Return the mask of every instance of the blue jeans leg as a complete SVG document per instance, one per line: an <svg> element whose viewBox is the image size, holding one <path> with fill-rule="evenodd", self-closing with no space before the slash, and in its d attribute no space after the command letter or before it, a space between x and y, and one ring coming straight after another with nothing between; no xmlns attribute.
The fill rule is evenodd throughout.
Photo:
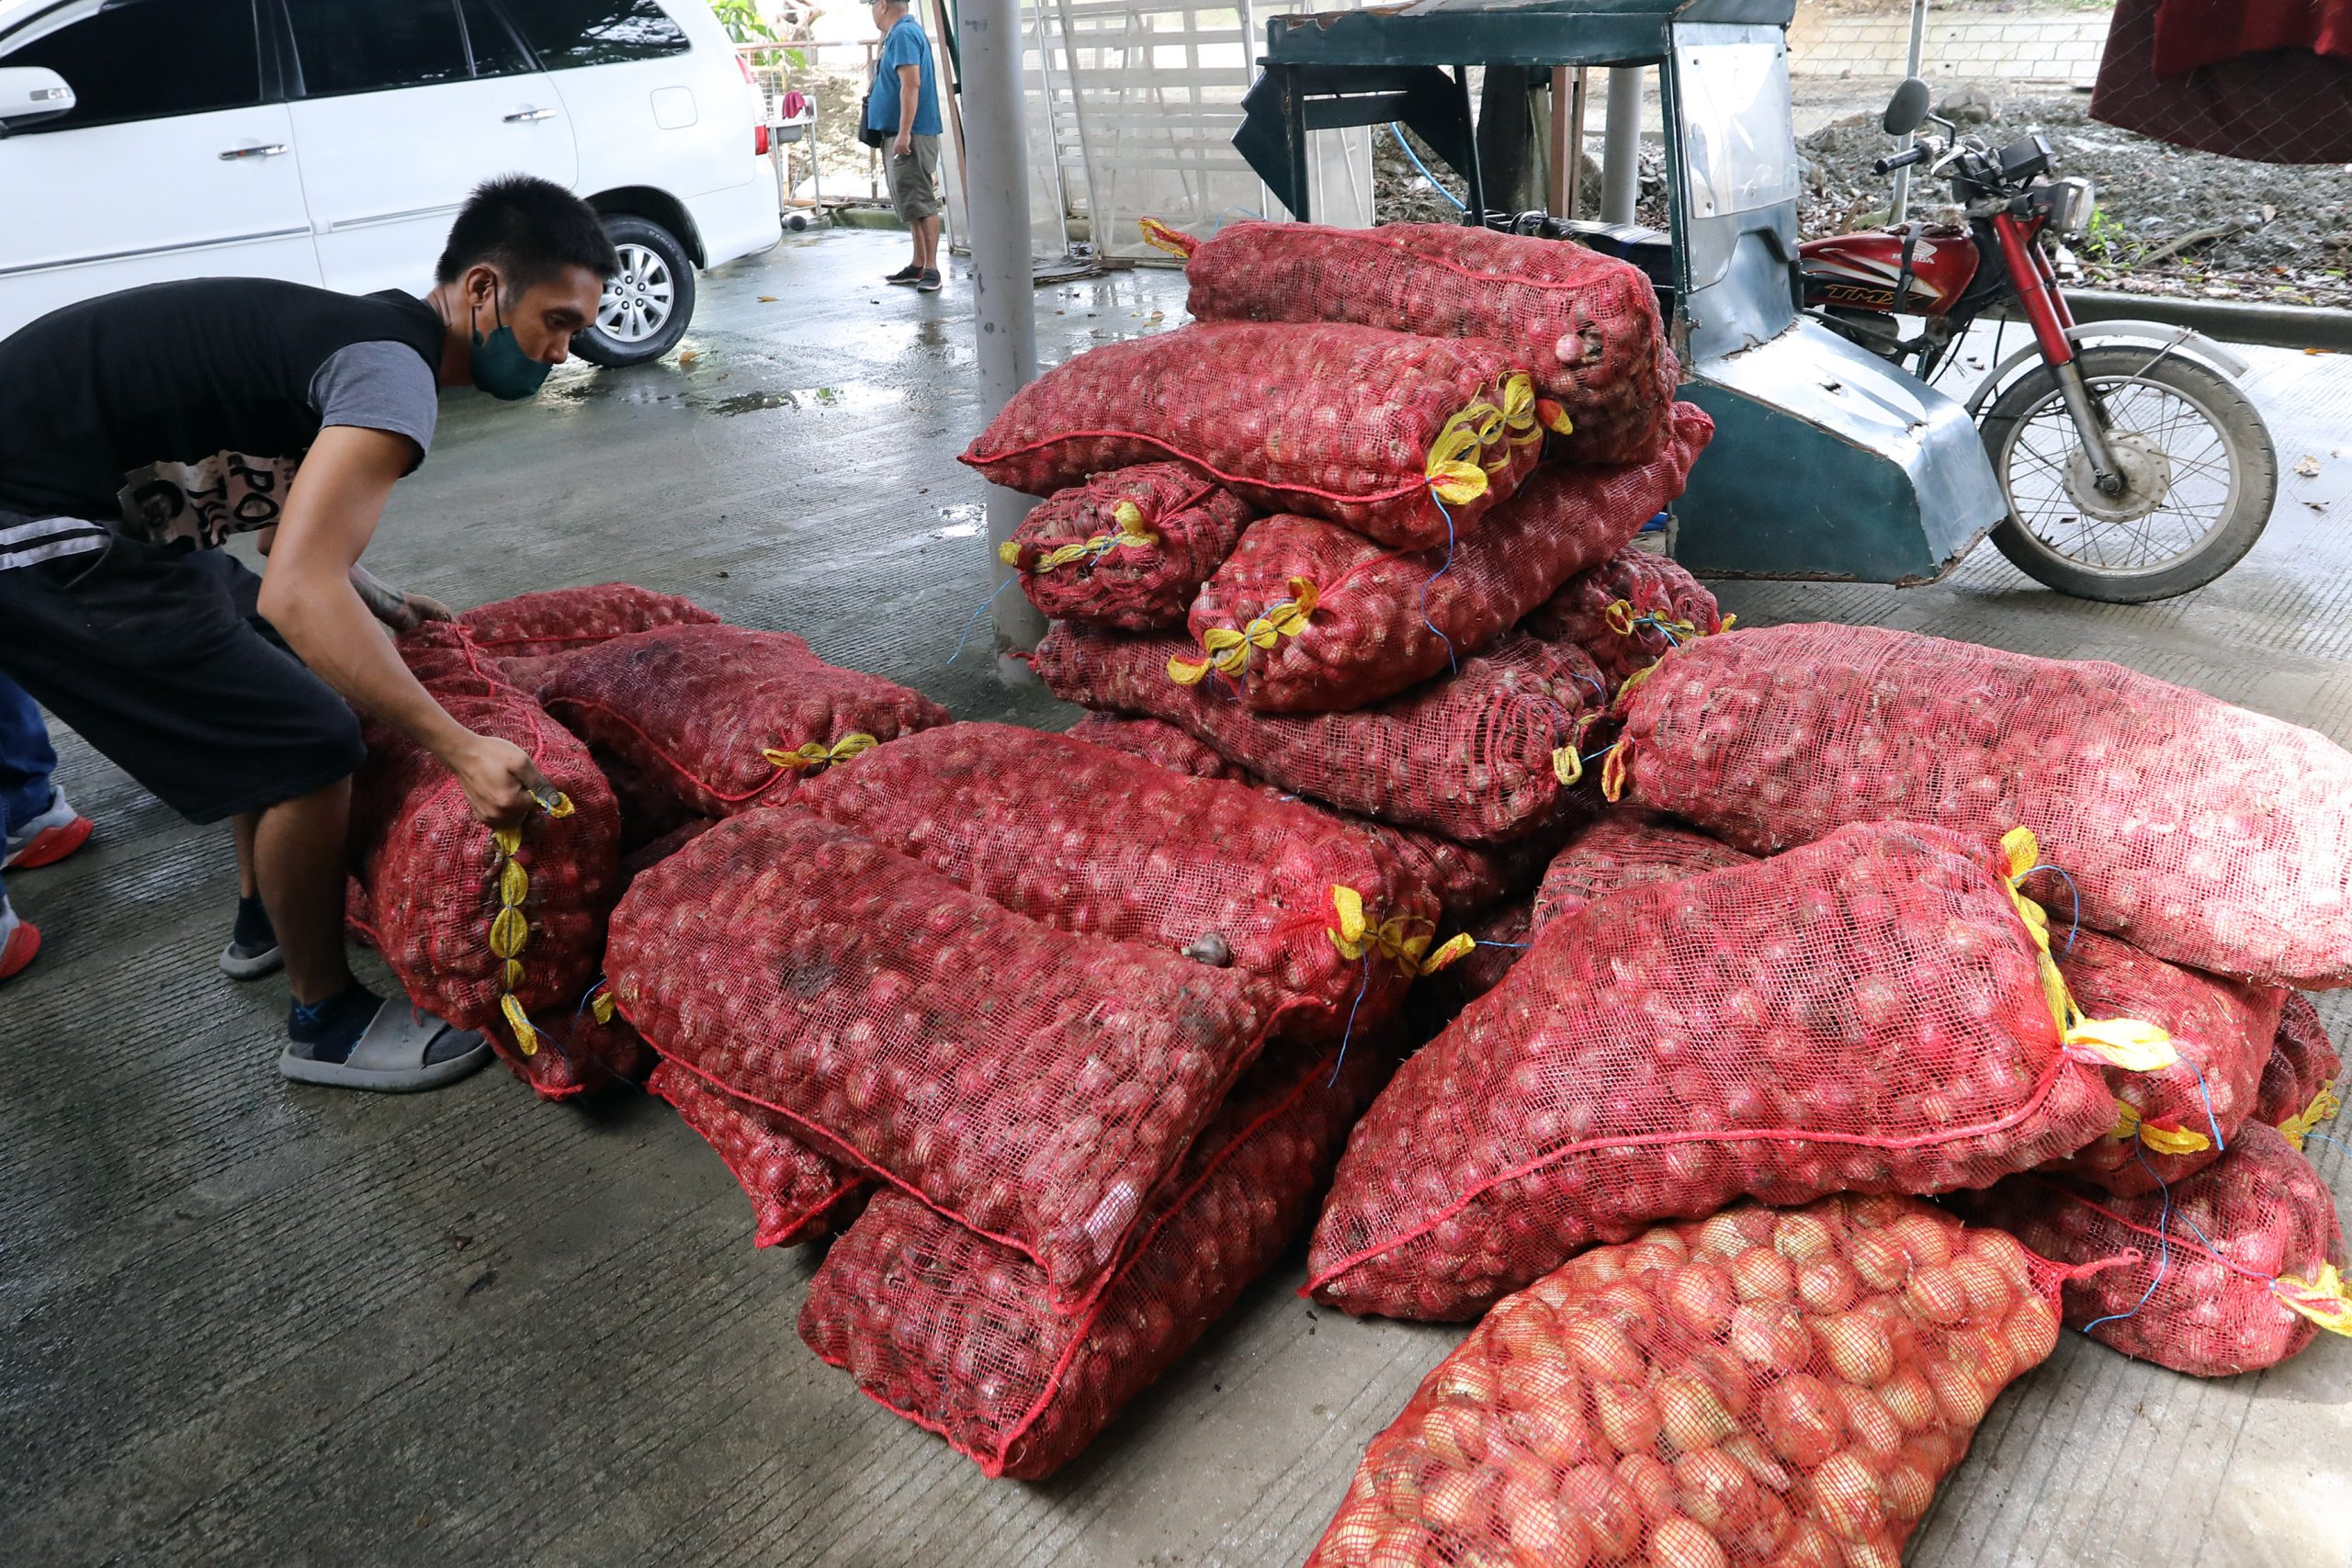
<svg viewBox="0 0 2352 1568"><path fill-rule="evenodd" d="M58 762L40 708L33 699L6 677L0 674L0 816L11 827L46 811L51 799L51 776Z"/></svg>
<svg viewBox="0 0 2352 1568"><path fill-rule="evenodd" d="M12 826L46 811L51 799L51 776L57 761L38 704L6 676L0 674L0 823ZM0 882L0 907L6 904L5 882Z"/></svg>

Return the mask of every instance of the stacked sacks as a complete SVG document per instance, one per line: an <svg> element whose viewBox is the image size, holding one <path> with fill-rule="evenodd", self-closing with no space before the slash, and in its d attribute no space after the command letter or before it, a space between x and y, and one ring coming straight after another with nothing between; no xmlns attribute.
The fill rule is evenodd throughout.
<svg viewBox="0 0 2352 1568"><path fill-rule="evenodd" d="M1399 548L1429 548L1510 496L1536 464L1544 434L1522 355L1507 344L1474 340L1442 341L1362 326L1201 323L1165 333L1106 344L1075 357L1021 389L962 457L994 483L1046 494L1109 468L1159 459L1176 459L1262 510L1322 515Z"/></svg>
<svg viewBox="0 0 2352 1568"><path fill-rule="evenodd" d="M1522 626L1530 634L1549 641L1572 643L1592 657L1612 693L1669 649L1690 639L1721 632L1730 625L1713 594L1673 561L1637 548L1628 548L1567 580L1554 595L1528 615Z"/></svg>
<svg viewBox="0 0 2352 1568"><path fill-rule="evenodd" d="M1176 462L1153 462L1114 470L1057 493L1031 511L1001 551L1005 563L1019 569L1023 593L1047 616L1137 632L1181 625L1195 592L1230 553L1253 513L1238 496Z"/></svg>
<svg viewBox="0 0 2352 1568"><path fill-rule="evenodd" d="M403 637L401 651L427 690L461 725L522 747L558 793L523 827L494 831L476 821L458 779L421 747L371 719L362 725L369 756L354 778L350 924L382 954L414 1003L461 1028L482 1031L511 1070L545 1096L560 1099L640 1071L636 1044L624 1032L576 1032L568 1027L599 968L608 914L618 893L619 821L612 793L583 747L505 678L462 626L437 623Z"/></svg>
<svg viewBox="0 0 2352 1568"><path fill-rule="evenodd" d="M1231 780L1249 784L1279 799L1329 815L1374 838L1390 852L1408 880L1420 884L1435 896L1441 921L1455 926L1529 886L1541 875L1551 852L1551 841L1543 836L1494 846L1471 845L1422 829L1400 827L1325 807L1283 787L1261 781L1228 761L1205 742L1161 720L1092 712L1066 732L1070 739L1138 756L1161 767L1193 777Z"/></svg>
<svg viewBox="0 0 2352 1568"><path fill-rule="evenodd" d="M2125 1035L2083 1024L2048 965L2043 935L1992 852L1936 827L1889 823L1854 827L1770 861L1611 893L1545 925L1509 976L1408 1064L1352 1137L1309 1258L1314 1293L1348 1311L1435 1320L1467 1318L1593 1242L1621 1240L1657 1220L1703 1216L1743 1196L1786 1204L1837 1191L1924 1194L1990 1182L2082 1148L2114 1124L2113 1100L2091 1063L2123 1054Z"/></svg>
<svg viewBox="0 0 2352 1568"><path fill-rule="evenodd" d="M681 812L718 818L786 795L799 782L898 736L949 721L945 710L922 694L878 677L827 664L797 635L719 625L678 625L609 639L568 657L541 682L538 700L564 725L632 774L638 787L665 798Z"/></svg>
<svg viewBox="0 0 2352 1568"><path fill-rule="evenodd" d="M1195 680L1213 669L1231 680L1245 705L1261 712L1316 712L1359 707L1408 689L1492 645L1568 580L1620 550L1645 522L1680 494L1691 465L1713 432L1712 420L1693 405L1677 404L1665 445L1647 461L1618 467L1547 466L1473 528L1430 549L1398 552L1326 520L1286 514L1254 523L1192 604L1188 626L1203 652L1182 670Z"/></svg>
<svg viewBox="0 0 2352 1568"><path fill-rule="evenodd" d="M2051 866L2030 887L2052 908L2078 908L2081 922L2174 964L2274 985L2327 987L2352 983L2352 754L2319 734L2109 663L2047 660L1918 635L1843 625L1792 625L1702 637L1670 652L1621 698L1623 734L1603 770L1608 792L1676 815L1744 850L1761 854L1817 840L1842 823L1879 820L1930 820L1989 843L2015 824L2032 829Z"/></svg>
<svg viewBox="0 0 2352 1568"><path fill-rule="evenodd" d="M1014 913L927 867L793 807L739 813L639 876L615 912L606 965L618 1008L670 1063L787 1119L796 1140L885 1181L1037 1265L1057 1310L1075 1311L1111 1276L1155 1188L1210 1119L1265 1040L1268 1015L1248 977L1166 950L1058 931Z"/></svg>
<svg viewBox="0 0 2352 1568"><path fill-rule="evenodd" d="M568 655L617 637L674 625L717 624L720 617L684 598L616 582L578 588L535 592L485 604L459 614L457 621L470 633L474 647L496 660L503 673L516 685L529 691Z"/></svg>
<svg viewBox="0 0 2352 1568"><path fill-rule="evenodd" d="M2299 1151L2306 1136L2338 1114L2342 1106L2335 1089L2343 1064L2308 996L2290 991L2284 999L2278 1036L2260 1079L2254 1119L2278 1128Z"/></svg>
<svg viewBox="0 0 2352 1568"><path fill-rule="evenodd" d="M1056 497L1046 523L1010 548L1035 599L1057 615L1034 662L1055 694L1097 712L1159 720L1197 742L1188 753L1154 736L1143 747L1203 777L1242 773L1269 790L1377 825L1398 859L1420 868L1454 931L1527 886L1535 866L1592 811L1582 756L1610 686L1582 650L1519 635L1516 625L1571 576L1609 559L1679 492L1713 427L1704 412L1672 401L1675 371L1647 282L1633 268L1552 241L1399 230L1376 240L1303 225L1239 225L1193 256L1197 325L1087 352L1024 389L965 456L993 480L1035 491L1116 463L1156 463L1095 478L1090 523L1062 520L1086 495ZM1148 613L1105 610L1121 593L1045 581L1074 563L1102 572L1149 567L1148 508L1136 502L1125 525L1100 501L1174 467L1265 512L1189 599L1178 636L1157 580Z"/></svg>
<svg viewBox="0 0 2352 1568"><path fill-rule="evenodd" d="M1573 243L1529 239L1453 224L1391 224L1362 231L1261 221L1230 224L1202 243L1147 221L1146 237L1187 259L1188 309L1198 321L1346 321L1434 336L1487 339L1523 345L1538 392L1559 411L1554 444L1570 460L1603 464L1640 462L1654 455L1665 434L1679 373L1651 282L1636 267Z"/></svg>
<svg viewBox="0 0 2352 1568"><path fill-rule="evenodd" d="M1244 979L1282 1036L1331 1041L1385 1021L1433 942L1441 910L1424 881L1404 870L1381 839L1306 807L1281 802L1246 785L1183 776L1122 752L1059 736L1001 725L961 723L909 737L800 786L791 803L918 862L1013 912L1064 931L1187 955Z"/></svg>
<svg viewBox="0 0 2352 1568"><path fill-rule="evenodd" d="M2125 1354L2190 1374L2219 1377L2273 1366L2309 1345L2322 1328L2352 1336L2352 1299L2340 1274L2346 1260L2340 1221L2328 1189L2280 1133L2254 1122L2209 1167L2168 1188L2122 1198L2082 1183L2040 1176L2017 1177L1961 1204L1971 1222L2007 1229L2035 1251L2065 1264L2113 1260L2116 1265L2067 1285L2064 1303L2066 1323Z"/></svg>
<svg viewBox="0 0 2352 1568"><path fill-rule="evenodd" d="M1178 636L1124 637L1062 622L1052 628L1035 654L1035 667L1054 694L1081 706L1155 716L1182 728L1260 778L1340 809L1477 844L1498 845L1529 836L1583 808L1573 790L1582 773L1577 743L1598 707L1599 677L1584 655L1521 636L1508 637L1447 676L1364 710L1311 715L1259 715L1211 681L1186 685L1170 679L1169 665L1193 656L1194 645Z"/></svg>
<svg viewBox="0 0 2352 1568"><path fill-rule="evenodd" d="M1127 1403L1166 1371L1296 1239L1352 1122L1394 1065L1391 1043L1360 1041L1351 1049L1274 1047L1259 1062L1154 1197L1135 1245L1101 1293L1076 1314L1057 1314L1036 1267L898 1193L885 1193L832 1248L813 1280L799 1322L801 1337L820 1358L852 1373L869 1398L941 1436L992 1476L1041 1479L1081 1450Z"/></svg>

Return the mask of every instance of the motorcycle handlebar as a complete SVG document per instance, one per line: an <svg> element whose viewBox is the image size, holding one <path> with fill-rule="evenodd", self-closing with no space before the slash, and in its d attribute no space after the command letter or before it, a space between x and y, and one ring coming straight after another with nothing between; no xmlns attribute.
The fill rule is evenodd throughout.
<svg viewBox="0 0 2352 1568"><path fill-rule="evenodd" d="M1923 162L1928 157L1929 150L1924 143L1919 143L1890 158L1878 159L1872 165L1873 173L1881 176Z"/></svg>

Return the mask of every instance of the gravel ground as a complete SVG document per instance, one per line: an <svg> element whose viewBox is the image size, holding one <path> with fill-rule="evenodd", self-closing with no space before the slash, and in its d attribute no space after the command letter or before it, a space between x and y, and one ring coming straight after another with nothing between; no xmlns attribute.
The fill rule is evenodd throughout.
<svg viewBox="0 0 2352 1568"><path fill-rule="evenodd" d="M2059 173L2090 177L2098 196L2092 237L2071 255L2071 282L2129 292L2253 299L2339 308L2352 305L2352 179L2341 166L2290 167L2230 159L2179 148L2086 119L2087 94L2007 96L1996 89L1946 89L1946 105L1963 97L1981 118L1962 123L1962 130L1997 143L2039 130L2059 152ZM1811 167L1801 221L1805 238L1820 237L1883 222L1891 182L1869 173L1870 164L1892 149L1872 111L1844 116L1798 142ZM1453 221L1457 209L1431 190L1385 130L1374 143L1375 213L1381 221ZM1644 149L1640 220L1661 228L1665 222L1663 152L1653 143ZM1589 166L1582 216L1598 216L1598 174ZM1452 189L1460 186L1416 141L1416 149ZM1933 220L1952 211L1914 201L1914 214ZM2210 237L2216 226L2233 226L2233 232Z"/></svg>
<svg viewBox="0 0 2352 1568"><path fill-rule="evenodd" d="M2091 238L2075 253L2081 281L2087 285L2148 294L2182 294L2338 307L2352 305L2352 180L2340 166L2290 167L2229 159L2182 149L2086 119L2087 96L2005 98L1979 94L1979 113L1990 108L1991 119L1962 127L1996 143L2038 131L2047 136L2059 154L2059 173L2091 178L2098 199ZM1882 221L1890 186L1868 169L1891 145L1872 115L1856 115L1833 123L1799 143L1813 167L1801 222L1808 239ZM2174 246L2223 225L2245 225L2237 232ZM1953 210L1914 204L1914 215L1932 220Z"/></svg>

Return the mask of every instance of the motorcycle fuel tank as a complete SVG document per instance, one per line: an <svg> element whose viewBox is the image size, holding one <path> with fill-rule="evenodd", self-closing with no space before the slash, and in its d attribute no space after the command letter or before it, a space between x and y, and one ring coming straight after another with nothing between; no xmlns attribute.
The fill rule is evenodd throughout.
<svg viewBox="0 0 2352 1568"><path fill-rule="evenodd" d="M1910 276L1904 277L1905 230L1900 228L1844 234L1804 243L1798 247L1807 308L1831 306L1939 316L1948 312L1974 279L1981 257L1967 231L1949 225L1923 225L1912 252Z"/></svg>

